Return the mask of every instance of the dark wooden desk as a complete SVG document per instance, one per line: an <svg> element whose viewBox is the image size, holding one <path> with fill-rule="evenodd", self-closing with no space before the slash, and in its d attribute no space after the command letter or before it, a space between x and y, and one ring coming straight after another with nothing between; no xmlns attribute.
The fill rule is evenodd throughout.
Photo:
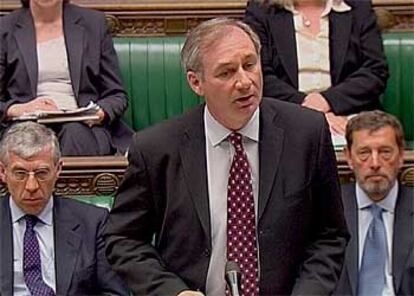
<svg viewBox="0 0 414 296"><path fill-rule="evenodd" d="M56 192L63 195L70 196L90 196L113 195L117 189L123 177L125 169L128 163L126 158L121 156L107 156L103 157L63 157L63 169L56 185ZM414 186L414 150L408 150L405 154L405 161L399 177L401 183L410 186ZM341 183L353 182L354 178L353 174L346 162L343 152L336 152L338 171ZM0 195L6 193L6 188L0 185Z"/></svg>

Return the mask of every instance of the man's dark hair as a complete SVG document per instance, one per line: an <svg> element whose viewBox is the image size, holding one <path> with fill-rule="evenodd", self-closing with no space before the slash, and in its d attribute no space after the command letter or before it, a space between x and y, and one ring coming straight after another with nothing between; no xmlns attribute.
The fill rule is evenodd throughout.
<svg viewBox="0 0 414 296"><path fill-rule="evenodd" d="M353 133L357 131L364 130L368 130L369 132L373 132L388 126L394 129L397 144L400 148L404 149L405 145L404 136L404 132L400 121L393 115L377 110L374 111L368 111L362 112L350 119L346 127L346 131L345 135L347 143L347 148L350 149L353 143Z"/></svg>
<svg viewBox="0 0 414 296"><path fill-rule="evenodd" d="M30 0L20 0L23 7L28 8L30 7ZM63 0L63 4L68 3L69 3L70 0Z"/></svg>

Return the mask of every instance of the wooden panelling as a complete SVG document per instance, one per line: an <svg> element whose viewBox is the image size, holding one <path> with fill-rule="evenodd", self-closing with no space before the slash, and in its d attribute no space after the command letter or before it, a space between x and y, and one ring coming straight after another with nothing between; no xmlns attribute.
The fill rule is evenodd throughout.
<svg viewBox="0 0 414 296"><path fill-rule="evenodd" d="M104 157L67 157L63 158L63 169L56 185L56 192L61 195L70 196L90 196L113 195L117 189L123 177L125 169L128 163L126 157L116 156L108 156ZM399 177L401 183L410 186L414 186L414 151L410 150L405 153L405 162ZM352 172L346 163L345 158L342 152L337 152L337 161L338 171L341 183L346 183L354 181L354 177ZM0 195L6 194L6 188L0 184Z"/></svg>
<svg viewBox="0 0 414 296"><path fill-rule="evenodd" d="M193 0L122 0L72 0L72 2L83 6L104 11L107 15L114 35L119 36L152 36L183 35L196 25L204 20L220 16L227 16L237 18L242 18L247 0L205 0L201 1ZM414 0L372 0L377 13L379 22L384 31L414 31ZM20 6L20 0L0 0L0 15L6 14Z"/></svg>

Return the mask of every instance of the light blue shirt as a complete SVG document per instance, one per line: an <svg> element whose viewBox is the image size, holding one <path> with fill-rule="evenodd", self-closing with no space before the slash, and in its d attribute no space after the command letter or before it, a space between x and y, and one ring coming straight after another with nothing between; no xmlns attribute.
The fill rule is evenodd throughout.
<svg viewBox="0 0 414 296"><path fill-rule="evenodd" d="M213 118L206 106L205 108L204 115L204 123L206 142L207 173L211 231L212 245L212 249L206 284L206 294L214 296L217 295L225 295L225 288L224 273L226 260L227 232L227 190L230 167L235 152L233 147L226 138L233 132L226 128ZM247 124L237 132L241 134L243 138L243 145L249 161L251 171L253 190L256 219L257 224L259 180L259 107L257 109Z"/></svg>
<svg viewBox="0 0 414 296"><path fill-rule="evenodd" d="M398 182L396 182L386 197L376 204L383 209L382 216L386 232L387 244L387 250L388 254L385 266L385 286L381 296L394 296L395 294L393 284L392 268L393 232L395 212L395 208L398 192ZM373 218L371 213L367 207L374 203L366 194L358 184L356 184L356 194L358 209L358 225L359 237L358 244L359 250L358 255L358 269L361 267L362 257L365 240L369 226Z"/></svg>
<svg viewBox="0 0 414 296"><path fill-rule="evenodd" d="M55 263L54 240L53 217L53 198L50 198L42 212L37 216L40 221L34 227L39 243L41 264L42 273L42 277L46 284L52 288L56 293ZM14 296L22 296L31 295L25 283L23 273L23 241L26 228L26 220L23 218L26 214L17 205L11 197L10 199L10 204L13 232L13 265L14 285L13 283Z"/></svg>

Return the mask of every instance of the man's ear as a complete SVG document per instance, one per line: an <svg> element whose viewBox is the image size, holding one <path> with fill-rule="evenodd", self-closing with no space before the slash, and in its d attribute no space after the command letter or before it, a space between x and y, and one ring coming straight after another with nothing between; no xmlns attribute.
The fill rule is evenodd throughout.
<svg viewBox="0 0 414 296"><path fill-rule="evenodd" d="M1 182L6 183L6 167L1 161L0 163L0 178Z"/></svg>
<svg viewBox="0 0 414 296"><path fill-rule="evenodd" d="M57 170L56 174L57 178L60 174L62 170L63 165L63 161L60 159L58 162L57 166Z"/></svg>
<svg viewBox="0 0 414 296"><path fill-rule="evenodd" d="M353 164L352 158L351 156L351 152L350 150L346 145L343 150L346 160L348 164L348 165L351 169L352 170L354 169Z"/></svg>
<svg viewBox="0 0 414 296"><path fill-rule="evenodd" d="M200 75L195 72L190 70L190 71L187 72L187 80L189 85L194 92L199 96L204 96L204 93L203 84L200 78Z"/></svg>

